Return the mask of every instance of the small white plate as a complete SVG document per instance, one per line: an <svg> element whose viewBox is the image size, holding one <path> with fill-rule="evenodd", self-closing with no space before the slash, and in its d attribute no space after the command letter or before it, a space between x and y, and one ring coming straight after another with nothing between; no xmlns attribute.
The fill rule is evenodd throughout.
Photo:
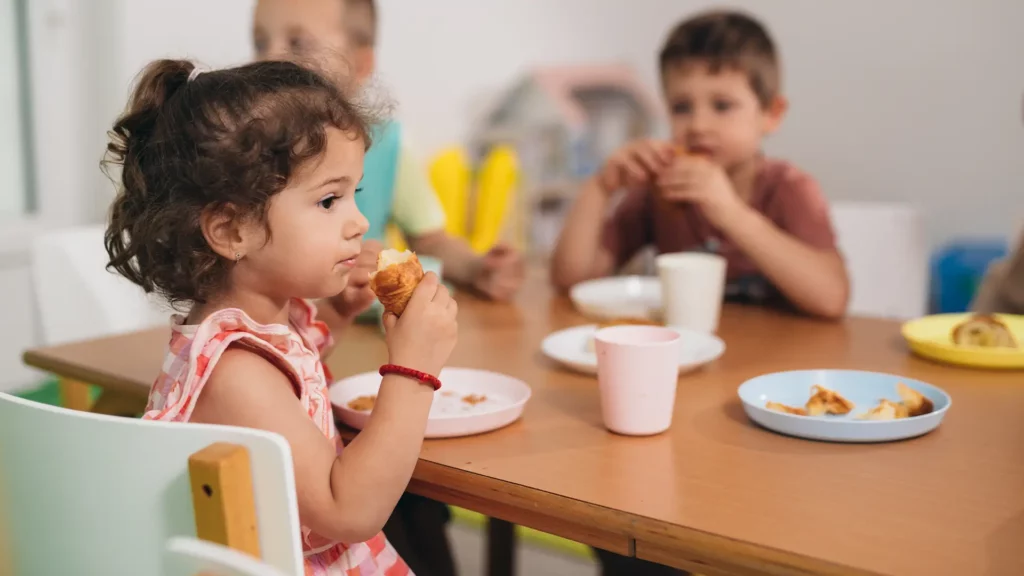
<svg viewBox="0 0 1024 576"><path fill-rule="evenodd" d="M597 330L597 325L589 324L566 329L552 333L546 337L541 346L543 353L550 358L576 371L592 375L597 373L597 358L593 346L593 336ZM725 343L716 336L678 327L669 327L680 334L680 373L692 371L719 358L725 351Z"/></svg>
<svg viewBox="0 0 1024 576"><path fill-rule="evenodd" d="M596 319L610 319L626 317L657 320L661 316L662 302L660 281L656 277L638 276L624 276L604 278L583 282L574 286L570 292L570 298L577 310L589 317Z"/></svg>
<svg viewBox="0 0 1024 576"><path fill-rule="evenodd" d="M813 440L854 443L888 442L916 437L930 432L939 426L951 404L950 396L938 387L919 381L890 374L848 370L803 370L767 374L748 380L739 387L738 393L749 418L765 428L787 435ZM924 415L896 420L880 421L861 420L857 417L875 406L883 398L895 402L900 401L896 386L900 382L922 394L934 403L934 411ZM849 415L812 417L793 415L768 409L765 405L769 400L793 406L803 406L811 394L810 389L815 384L837 392L856 405Z"/></svg>
<svg viewBox="0 0 1024 576"><path fill-rule="evenodd" d="M499 429L510 424L519 418L532 393L530 387L523 381L495 372L463 368L444 368L439 376L443 386L435 395L428 419L425 438L445 438L472 435ZM361 430L370 419L370 412L353 410L348 404L356 398L378 394L382 377L376 372L368 372L337 381L330 389L330 396L336 417L350 427ZM463 400L470 395L487 398L473 405Z"/></svg>

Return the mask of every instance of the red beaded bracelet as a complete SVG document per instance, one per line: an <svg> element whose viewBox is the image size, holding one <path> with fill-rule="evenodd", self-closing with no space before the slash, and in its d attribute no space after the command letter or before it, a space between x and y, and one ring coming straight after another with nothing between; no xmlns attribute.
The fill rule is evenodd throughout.
<svg viewBox="0 0 1024 576"><path fill-rule="evenodd" d="M424 384L431 385L435 391L441 388L442 384L440 380L436 377L427 373L401 366L392 364L385 364L379 368L379 373L382 377L388 374L394 374L414 379Z"/></svg>

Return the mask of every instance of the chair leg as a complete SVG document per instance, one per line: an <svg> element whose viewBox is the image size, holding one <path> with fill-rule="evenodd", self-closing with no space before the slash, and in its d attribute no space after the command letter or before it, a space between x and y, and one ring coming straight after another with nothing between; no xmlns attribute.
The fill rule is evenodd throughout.
<svg viewBox="0 0 1024 576"><path fill-rule="evenodd" d="M90 411L92 404L90 397L90 391L88 385L72 380L62 378L59 381L59 388L62 407L79 411Z"/></svg>
<svg viewBox="0 0 1024 576"><path fill-rule="evenodd" d="M487 552L488 576L513 576L515 572L515 550L516 546L515 531L515 525L509 522L494 518L488 518Z"/></svg>
<svg viewBox="0 0 1024 576"><path fill-rule="evenodd" d="M227 443L217 442L191 455L188 464L197 536L201 539L225 546L261 558L250 457L246 447Z"/></svg>

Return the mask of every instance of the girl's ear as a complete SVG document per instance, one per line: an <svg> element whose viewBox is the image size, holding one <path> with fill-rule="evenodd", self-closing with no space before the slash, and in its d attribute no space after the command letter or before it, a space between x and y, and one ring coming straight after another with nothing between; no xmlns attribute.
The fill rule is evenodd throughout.
<svg viewBox="0 0 1024 576"><path fill-rule="evenodd" d="M253 235L247 220L235 206L230 204L205 208L200 216L200 227L207 243L217 254L226 259L236 261L245 256L247 252L257 245L251 237Z"/></svg>

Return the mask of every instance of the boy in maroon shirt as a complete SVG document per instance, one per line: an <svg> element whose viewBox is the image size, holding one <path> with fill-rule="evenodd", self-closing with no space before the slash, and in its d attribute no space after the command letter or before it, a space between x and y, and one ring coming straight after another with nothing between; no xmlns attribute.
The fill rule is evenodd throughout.
<svg viewBox="0 0 1024 576"><path fill-rule="evenodd" d="M582 281L611 274L646 245L654 245L660 253L696 250L713 251L728 259L726 300L793 307L809 315L832 319L845 315L849 286L845 265L836 247L827 203L814 179L787 162L763 157L760 141L778 128L788 105L780 92L779 66L774 44L762 25L746 14L714 10L681 22L670 34L660 54L661 83L671 116L672 141L644 140L629 143L612 155L597 175L582 187L560 235L551 263L551 278L562 290Z"/></svg>

